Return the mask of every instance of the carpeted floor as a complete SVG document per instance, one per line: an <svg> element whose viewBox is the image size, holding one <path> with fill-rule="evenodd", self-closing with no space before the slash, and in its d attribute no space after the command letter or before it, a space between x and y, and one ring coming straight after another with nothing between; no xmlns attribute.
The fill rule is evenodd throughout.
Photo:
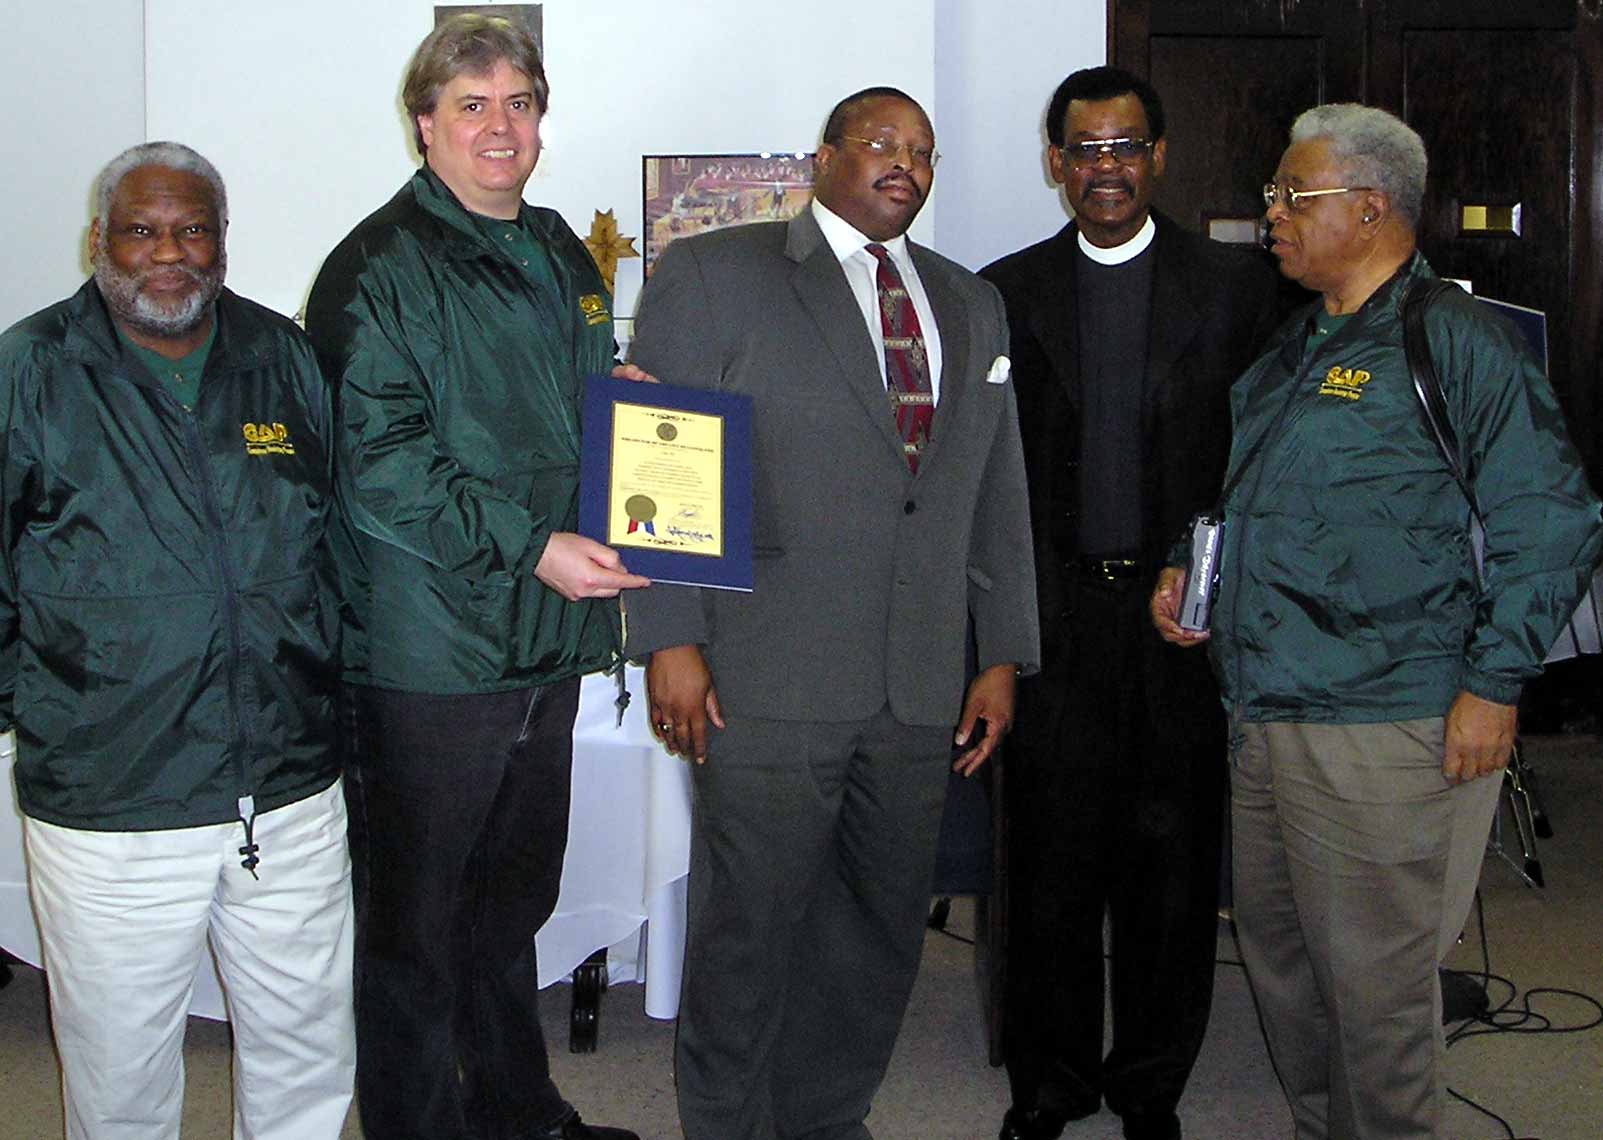
<svg viewBox="0 0 1603 1140"><path fill-rule="evenodd" d="M1510 865L1489 857L1481 880L1492 973L1507 977L1522 995L1544 988L1565 988L1603 997L1603 748L1596 737L1551 737L1528 743L1556 836L1539 844L1547 888L1538 892L1523 885ZM931 932L904 1033L869 1124L880 1140L991 1140L1008 1101L1004 1073L988 1067L971 948L952 937ZM1510 1136L1548 1140L1596 1140L1603 1135L1603 1028L1574 1033L1531 1032L1538 1024L1529 1020L1519 1031L1466 1038L1449 1051L1449 1084L1507 1120L1513 1131L1456 1102L1448 1124L1451 1140L1489 1140ZM589 1120L629 1125L651 1140L679 1140L671 1076L672 1025L643 1017L640 989L625 985L605 998L599 1052L579 1056L565 1052L568 991L548 990L545 1017L558 1083ZM1274 1080L1232 940L1222 926L1215 1004L1207 1042L1180 1112L1188 1140L1250 1140L1290 1137L1289 1115ZM62 1134L56 1067L49 1040L43 977L20 966L0 1000L0 1140L54 1140ZM184 1135L195 1140L228 1137L228 1033L225 1026L192 1018L186 1048L188 1075ZM1597 1019L1597 1011L1580 1000L1555 993L1536 993L1529 1001L1557 1030ZM1069 1126L1064 1140L1119 1140L1118 1119L1105 1113ZM1451 964L1479 970L1481 941L1474 924ZM973 909L959 899L948 928L954 934L971 934ZM1493 983L1493 998L1501 1002L1509 988ZM343 1136L361 1137L353 1116Z"/></svg>

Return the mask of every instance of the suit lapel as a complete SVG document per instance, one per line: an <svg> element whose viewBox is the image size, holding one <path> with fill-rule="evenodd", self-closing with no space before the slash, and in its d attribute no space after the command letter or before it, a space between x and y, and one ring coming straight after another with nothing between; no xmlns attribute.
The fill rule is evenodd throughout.
<svg viewBox="0 0 1603 1140"><path fill-rule="evenodd" d="M1165 241L1166 222L1156 219L1159 229L1156 239L1152 303L1150 310L1148 361L1144 406L1148 414L1162 401L1180 356L1194 338L1202 320L1189 292L1191 271L1172 241Z"/></svg>
<svg viewBox="0 0 1603 1140"><path fill-rule="evenodd" d="M1051 277L1040 285L1046 295L1055 299L1041 306L1039 324L1034 331L1063 386L1071 408L1077 412L1081 404L1081 381L1079 365L1079 329L1076 262L1078 254L1077 229L1070 223L1061 230L1055 243Z"/></svg>
<svg viewBox="0 0 1603 1140"><path fill-rule="evenodd" d="M896 428L871 338L842 268L809 210L804 210L790 221L785 255L796 263L791 284L800 302L818 329L820 338L836 360L841 375L899 460L903 455L903 445Z"/></svg>
<svg viewBox="0 0 1603 1140"><path fill-rule="evenodd" d="M944 267L922 247L909 242L913 261L933 314L940 341L942 359L940 393L930 431L930 439L920 460L920 472L926 471L942 447L942 440L958 420L963 402L972 398L972 388L975 380L971 354L968 313L954 290Z"/></svg>

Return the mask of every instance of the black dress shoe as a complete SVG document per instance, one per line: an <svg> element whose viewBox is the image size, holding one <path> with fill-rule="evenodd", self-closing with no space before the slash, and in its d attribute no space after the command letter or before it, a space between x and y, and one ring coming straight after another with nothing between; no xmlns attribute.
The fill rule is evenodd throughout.
<svg viewBox="0 0 1603 1140"><path fill-rule="evenodd" d="M636 1133L624 1129L585 1124L575 1112L561 1124L539 1135L539 1140L640 1140Z"/></svg>
<svg viewBox="0 0 1603 1140"><path fill-rule="evenodd" d="M998 1140L1058 1140L1068 1120L1067 1114L1041 1108L1024 1110L1011 1107L1005 1114Z"/></svg>
<svg viewBox="0 0 1603 1140"><path fill-rule="evenodd" d="M1155 1112L1151 1113L1130 1113L1122 1115L1123 1127L1124 1140L1181 1140L1181 1130L1178 1118L1173 1112Z"/></svg>

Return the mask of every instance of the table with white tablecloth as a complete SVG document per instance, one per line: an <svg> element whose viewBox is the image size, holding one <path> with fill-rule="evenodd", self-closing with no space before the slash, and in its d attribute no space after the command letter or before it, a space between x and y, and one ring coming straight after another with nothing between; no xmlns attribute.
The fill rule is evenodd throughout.
<svg viewBox="0 0 1603 1140"><path fill-rule="evenodd" d="M575 733L569 839L557 910L536 937L541 987L563 979L597 950L607 947L610 982L644 981L646 1013L653 1017L672 1018L677 1010L683 954L685 891L689 842L689 777L687 767L662 749L649 732L641 670L630 668L627 679L634 698L618 726L614 702L618 691L614 679L594 675L583 680ZM27 893L21 831L11 776L14 742L10 733L0 736L0 912L0 947L28 964L39 965L41 952ZM214 1018L226 1016L214 967L208 957L198 973L191 1013Z"/></svg>

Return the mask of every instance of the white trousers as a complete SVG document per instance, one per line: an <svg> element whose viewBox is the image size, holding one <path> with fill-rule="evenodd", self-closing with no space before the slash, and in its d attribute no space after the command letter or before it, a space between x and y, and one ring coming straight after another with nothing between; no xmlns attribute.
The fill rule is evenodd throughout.
<svg viewBox="0 0 1603 1140"><path fill-rule="evenodd" d="M234 1140L336 1140L351 1098L355 1061L351 984L353 923L343 788L338 781L321 793L257 817L254 836L260 850L259 881L241 866L242 823L148 832L95 832L24 820L31 890L41 935L55 1037L61 1059L68 1140L177 1140L183 1091L183 1036L194 978L209 936L221 972L234 1039Z"/></svg>

